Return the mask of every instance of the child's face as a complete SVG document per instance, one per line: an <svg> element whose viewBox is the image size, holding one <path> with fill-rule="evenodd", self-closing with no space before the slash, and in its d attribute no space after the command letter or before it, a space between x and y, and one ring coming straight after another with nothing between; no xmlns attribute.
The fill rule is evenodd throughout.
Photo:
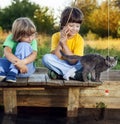
<svg viewBox="0 0 120 124"><path fill-rule="evenodd" d="M20 39L22 40L20 41L28 42L28 43L32 42L33 39L34 41L36 34L35 32L34 34L30 35L26 35Z"/></svg>
<svg viewBox="0 0 120 124"><path fill-rule="evenodd" d="M73 36L77 33L79 32L80 28L80 24L78 23L69 23L65 26L67 26L69 30L69 35L68 33L69 36Z"/></svg>

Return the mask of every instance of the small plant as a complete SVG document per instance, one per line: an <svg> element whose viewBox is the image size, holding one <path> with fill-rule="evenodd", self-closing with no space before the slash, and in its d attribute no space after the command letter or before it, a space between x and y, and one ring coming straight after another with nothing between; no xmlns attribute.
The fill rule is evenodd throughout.
<svg viewBox="0 0 120 124"><path fill-rule="evenodd" d="M105 115L105 111L107 107L107 105L103 102L98 102L100 103L96 103L96 108L99 108L100 110L99 119L102 120L104 119Z"/></svg>
<svg viewBox="0 0 120 124"><path fill-rule="evenodd" d="M97 103L96 104L96 108L107 108L107 105L105 103L101 102Z"/></svg>

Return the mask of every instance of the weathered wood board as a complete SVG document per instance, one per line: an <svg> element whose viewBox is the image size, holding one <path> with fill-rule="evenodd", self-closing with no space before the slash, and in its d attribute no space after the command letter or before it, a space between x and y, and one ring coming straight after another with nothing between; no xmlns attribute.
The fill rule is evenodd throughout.
<svg viewBox="0 0 120 124"><path fill-rule="evenodd" d="M22 79L18 78L17 82L12 84L13 83L0 82L0 105L4 105L6 106L5 111L7 112L11 111L16 113L17 111L16 107L19 106L27 106L48 107L67 107L68 112L68 116L78 115L77 114L77 109L80 108L95 108L97 103L101 102L105 103L106 106L107 104L107 108L111 108L120 109L120 71L116 71L112 70L108 72L103 72L101 78L103 82L102 84L97 82L89 82L89 83L72 80L68 81L62 80L52 80L48 77L47 72L47 70L43 68L44 69L37 69L36 71L31 77ZM16 99L9 100L13 97L10 96L12 96ZM15 108L12 111L11 108ZM11 101L11 104L8 102Z"/></svg>

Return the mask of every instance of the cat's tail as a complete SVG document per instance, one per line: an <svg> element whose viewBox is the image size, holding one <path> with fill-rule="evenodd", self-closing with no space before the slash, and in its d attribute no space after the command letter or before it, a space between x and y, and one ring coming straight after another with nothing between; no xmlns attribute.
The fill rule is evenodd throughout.
<svg viewBox="0 0 120 124"><path fill-rule="evenodd" d="M63 59L68 59L66 60L70 59L74 59L78 60L82 57L75 55L67 55L61 50L60 49L61 56L62 54Z"/></svg>

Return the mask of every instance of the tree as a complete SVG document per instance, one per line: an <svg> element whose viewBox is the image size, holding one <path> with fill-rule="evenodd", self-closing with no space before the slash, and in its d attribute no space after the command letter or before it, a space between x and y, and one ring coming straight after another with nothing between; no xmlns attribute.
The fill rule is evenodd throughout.
<svg viewBox="0 0 120 124"><path fill-rule="evenodd" d="M53 33L54 29L54 18L52 14L50 15L48 12L49 9L46 7L45 8L41 8L40 10L40 8L35 10L34 15L34 21L37 26L38 31L40 32L44 32L48 34L49 34Z"/></svg>
<svg viewBox="0 0 120 124"><path fill-rule="evenodd" d="M120 9L120 0L114 0L113 3L114 1L115 5L119 7Z"/></svg>
<svg viewBox="0 0 120 124"><path fill-rule="evenodd" d="M4 30L9 31L11 30L11 27L13 22L16 18L23 17L28 17L32 20L33 20L38 30L38 31L46 33L46 32L49 33L53 30L54 21L52 20L54 20L53 15L48 14L48 9L46 8L42 8L37 4L29 2L29 0L12 0L12 1L11 5L3 9L0 9L0 25ZM41 17L39 14L42 13L43 16L42 16L42 20L44 20L44 22L39 21L41 18ZM46 30L42 28L42 29L40 28L44 26L43 25L46 25L47 29ZM36 13L36 12L38 9L40 13L37 14ZM49 30L49 31L47 30L48 28ZM44 10L46 11L43 11Z"/></svg>
<svg viewBox="0 0 120 124"><path fill-rule="evenodd" d="M99 36L104 37L108 36L109 35L113 37L117 37L117 33L118 23L120 19L120 16L118 8L114 6L113 5L112 3L108 3L108 1L106 1L102 3L100 7L95 10L94 11L94 12L90 14L89 19L90 24L89 26L91 30L95 33L99 34Z"/></svg>
<svg viewBox="0 0 120 124"><path fill-rule="evenodd" d="M79 0L78 2L77 0L76 6L80 9L81 9L84 15L84 18L83 23L81 27L80 33L83 34L87 34L89 31L90 30L92 29L89 29L89 19L88 19L90 14L97 8L97 4L96 0Z"/></svg>
<svg viewBox="0 0 120 124"><path fill-rule="evenodd" d="M118 22L120 21L120 13L119 15L120 11L119 8L114 5L116 4L113 4L113 1L115 2L115 0L108 1L109 0L103 1L101 5L98 5L96 1L95 3L96 0L80 0L78 4L77 4L78 6L83 12L85 16L84 19L82 27L81 25L81 30L83 34L88 33L89 30L92 31L92 32L97 34L102 37L108 37L106 36L110 35L114 37L117 37Z"/></svg>

